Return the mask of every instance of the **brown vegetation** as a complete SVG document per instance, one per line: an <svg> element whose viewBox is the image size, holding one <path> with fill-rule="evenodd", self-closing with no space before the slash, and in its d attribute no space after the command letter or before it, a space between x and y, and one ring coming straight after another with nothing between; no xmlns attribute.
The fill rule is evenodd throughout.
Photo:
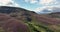
<svg viewBox="0 0 60 32"><path fill-rule="evenodd" d="M44 16L39 15L35 17L38 19L36 20L38 20L45 23L54 24L55 25L60 24L60 20L54 19L56 18L51 18Z"/></svg>
<svg viewBox="0 0 60 32"><path fill-rule="evenodd" d="M35 16L35 19L39 22L37 23L42 22L46 24L58 25L60 24L60 20L59 20L55 18L45 17L47 16L35 14L31 14L34 18Z"/></svg>
<svg viewBox="0 0 60 32"><path fill-rule="evenodd" d="M27 24L26 26L22 21L18 20L15 19L6 14L0 14L0 28L1 26L4 30L4 32L30 32L28 26L27 28Z"/></svg>

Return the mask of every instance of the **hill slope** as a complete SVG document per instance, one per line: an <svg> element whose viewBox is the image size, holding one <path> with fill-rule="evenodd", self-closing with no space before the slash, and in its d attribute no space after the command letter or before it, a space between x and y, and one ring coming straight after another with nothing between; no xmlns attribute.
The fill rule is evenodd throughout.
<svg viewBox="0 0 60 32"><path fill-rule="evenodd" d="M48 17L44 15L40 15L32 11L27 10L22 8L14 7L1 6L0 9L0 13L7 14L12 17L23 22L27 25L28 25L31 31L32 32L60 32L60 28L59 30L60 26L60 20L58 20L54 18Z"/></svg>

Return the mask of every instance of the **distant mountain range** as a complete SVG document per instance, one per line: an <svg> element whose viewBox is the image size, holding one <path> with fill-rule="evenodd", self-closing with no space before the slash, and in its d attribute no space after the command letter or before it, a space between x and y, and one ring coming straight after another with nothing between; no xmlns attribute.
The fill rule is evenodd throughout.
<svg viewBox="0 0 60 32"><path fill-rule="evenodd" d="M58 7L52 7L51 9L50 7L51 10L48 9L50 8L45 9L47 8L45 8L41 11L37 13L40 14L45 14L57 12L60 12L60 8Z"/></svg>

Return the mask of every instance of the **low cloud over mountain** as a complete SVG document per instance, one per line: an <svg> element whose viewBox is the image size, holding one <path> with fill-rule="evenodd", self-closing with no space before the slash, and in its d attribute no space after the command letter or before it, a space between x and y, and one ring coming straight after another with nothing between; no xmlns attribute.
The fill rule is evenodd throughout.
<svg viewBox="0 0 60 32"><path fill-rule="evenodd" d="M58 7L46 7L42 8L38 8L37 11L38 9L37 13L47 13L56 12L60 12L60 8Z"/></svg>

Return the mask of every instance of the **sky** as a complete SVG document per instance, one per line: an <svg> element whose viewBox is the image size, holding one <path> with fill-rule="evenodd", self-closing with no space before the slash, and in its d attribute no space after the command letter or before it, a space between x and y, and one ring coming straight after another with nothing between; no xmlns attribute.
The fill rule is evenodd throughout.
<svg viewBox="0 0 60 32"><path fill-rule="evenodd" d="M44 9L52 10L52 7L60 7L60 0L0 0L0 6L10 6L19 7L32 11L38 12L43 10Z"/></svg>

